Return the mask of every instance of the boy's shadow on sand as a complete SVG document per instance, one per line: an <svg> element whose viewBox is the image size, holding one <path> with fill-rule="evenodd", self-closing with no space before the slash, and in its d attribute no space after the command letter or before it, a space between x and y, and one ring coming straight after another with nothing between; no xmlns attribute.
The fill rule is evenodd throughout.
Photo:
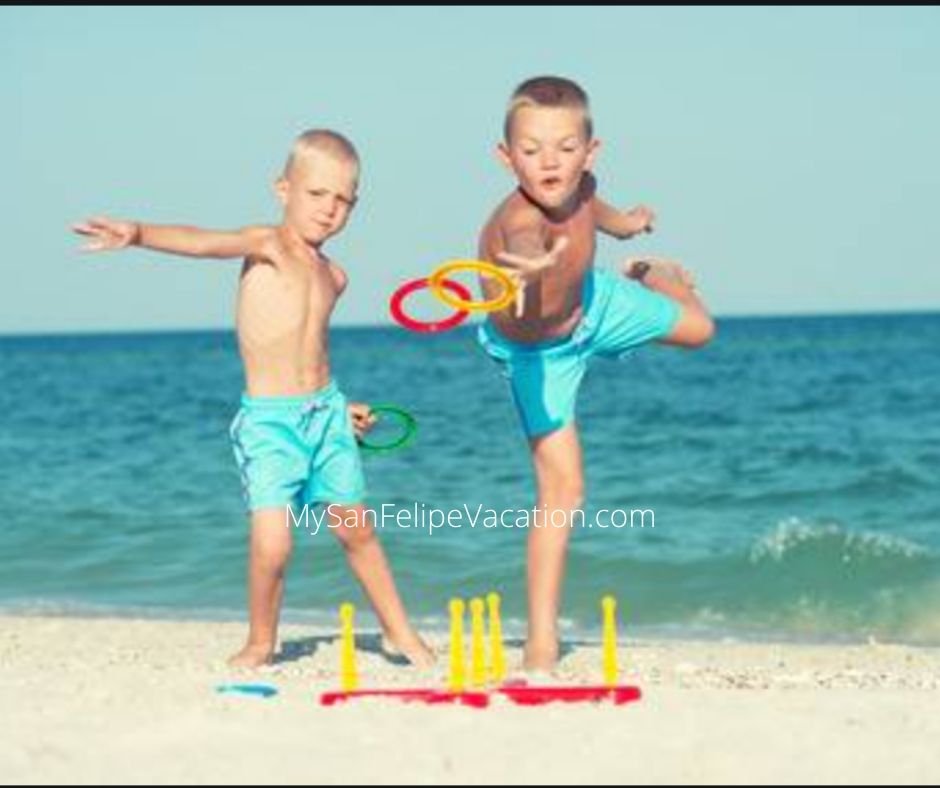
<svg viewBox="0 0 940 788"><path fill-rule="evenodd" d="M287 664L302 659L315 656L320 647L330 645L339 640L339 635L326 635L301 638L284 641L280 650L273 659L273 664L278 665ZM388 650L383 647L383 638L378 632L369 634L356 634L355 639L355 651L382 656L388 664L403 666L411 665L409 661L405 656Z"/></svg>

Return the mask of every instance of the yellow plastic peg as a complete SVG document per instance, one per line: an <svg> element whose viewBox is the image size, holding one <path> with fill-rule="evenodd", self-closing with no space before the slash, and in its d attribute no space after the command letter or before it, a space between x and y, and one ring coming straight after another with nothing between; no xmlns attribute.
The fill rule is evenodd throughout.
<svg viewBox="0 0 940 788"><path fill-rule="evenodd" d="M471 685L477 688L482 687L486 682L486 672L484 622L485 605L482 598L475 598L470 601L471 627Z"/></svg>
<svg viewBox="0 0 940 788"><path fill-rule="evenodd" d="M617 658L617 639L615 615L616 607L616 601L613 596L608 595L602 598L603 631L602 653L604 684L610 687L616 686L618 673Z"/></svg>
<svg viewBox="0 0 940 788"><path fill-rule="evenodd" d="M500 611L500 597L498 593L492 591L487 597L489 620L490 652L491 661L490 668L490 679L495 682L500 682L506 677L506 668L502 637Z"/></svg>
<svg viewBox="0 0 940 788"><path fill-rule="evenodd" d="M341 689L346 692L356 690L358 683L358 678L355 659L355 645L353 627L353 619L355 611L354 605L350 603L343 603L339 610L341 630L340 659L340 677Z"/></svg>

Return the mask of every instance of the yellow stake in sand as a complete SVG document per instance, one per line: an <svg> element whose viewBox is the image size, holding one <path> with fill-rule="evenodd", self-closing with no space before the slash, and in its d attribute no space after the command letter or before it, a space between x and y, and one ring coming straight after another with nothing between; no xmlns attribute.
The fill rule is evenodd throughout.
<svg viewBox="0 0 940 788"><path fill-rule="evenodd" d="M351 603L343 603L339 610L341 629L340 635L341 639L340 648L340 676L341 688L345 693L357 689L358 681L355 660L355 646L353 628L353 619L355 608Z"/></svg>
<svg viewBox="0 0 940 788"><path fill-rule="evenodd" d="M482 598L475 598L470 601L471 624L471 685L478 688L485 684L487 679L484 647L484 602Z"/></svg>
<svg viewBox="0 0 940 788"><path fill-rule="evenodd" d="M490 669L490 679L495 682L500 682L505 678L506 672L505 658L502 639L500 613L500 595L492 591L487 597L489 619L490 653L491 660Z"/></svg>
<svg viewBox="0 0 940 788"><path fill-rule="evenodd" d="M608 687L616 686L618 670L617 663L617 640L615 616L616 602L613 596L608 595L602 598L603 630L603 640L602 653L604 682Z"/></svg>
<svg viewBox="0 0 940 788"><path fill-rule="evenodd" d="M465 606L463 601L455 598L450 601L449 608L451 622L450 639L450 656L449 689L453 692L463 692L465 684L465 673L463 639L463 619Z"/></svg>

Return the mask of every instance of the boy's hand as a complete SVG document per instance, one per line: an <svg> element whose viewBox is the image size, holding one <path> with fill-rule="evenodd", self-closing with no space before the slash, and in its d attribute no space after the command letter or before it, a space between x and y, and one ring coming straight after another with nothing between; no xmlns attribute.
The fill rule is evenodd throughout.
<svg viewBox="0 0 940 788"><path fill-rule="evenodd" d="M525 288L537 274L556 265L569 242L568 236L559 236L555 240L550 250L537 257L527 257L507 252L497 253L497 259L511 269L510 276L515 280L518 287L515 304L516 308L515 317L521 317L524 309L524 298Z"/></svg>
<svg viewBox="0 0 940 788"><path fill-rule="evenodd" d="M81 235L87 236L92 239L80 249L84 251L95 251L116 250L126 248L134 244L139 240L140 228L138 223L127 221L110 219L106 217L94 217L83 223L73 224L72 230Z"/></svg>
<svg viewBox="0 0 940 788"><path fill-rule="evenodd" d="M655 213L648 207L644 205L640 205L633 209L624 213L628 232L633 235L643 232L649 233L653 232L655 220L656 220Z"/></svg>
<svg viewBox="0 0 940 788"><path fill-rule="evenodd" d="M348 403L348 411L356 437L360 438L374 426L377 421L368 404L364 403Z"/></svg>

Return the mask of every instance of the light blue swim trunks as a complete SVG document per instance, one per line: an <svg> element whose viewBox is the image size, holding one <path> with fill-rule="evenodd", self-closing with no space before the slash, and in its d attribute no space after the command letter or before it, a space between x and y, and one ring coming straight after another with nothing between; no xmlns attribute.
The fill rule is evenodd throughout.
<svg viewBox="0 0 940 788"><path fill-rule="evenodd" d="M230 435L237 464L241 475L244 497L249 510L320 503L352 504L363 501L365 490L360 453L347 409L347 399L332 379L325 387L305 395L278 397L242 397L241 406L230 427Z"/></svg>
<svg viewBox="0 0 940 788"><path fill-rule="evenodd" d="M478 340L490 357L500 364L504 376L509 380L514 401L527 436L533 438L561 428L573 421L578 390L591 356L618 358L628 355L643 344L665 337L671 332L680 315L680 306L671 299L632 280L608 271L592 269L584 278L583 319L569 337L532 343L518 343L506 338L487 320L478 329Z"/></svg>

